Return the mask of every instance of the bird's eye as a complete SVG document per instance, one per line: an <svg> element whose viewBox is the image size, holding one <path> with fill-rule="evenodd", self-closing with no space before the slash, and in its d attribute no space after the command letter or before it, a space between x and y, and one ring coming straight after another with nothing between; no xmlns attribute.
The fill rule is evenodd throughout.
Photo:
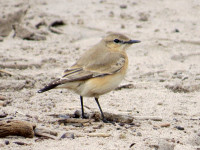
<svg viewBox="0 0 200 150"><path fill-rule="evenodd" d="M114 41L115 43L119 43L122 42L118 39L115 39Z"/></svg>

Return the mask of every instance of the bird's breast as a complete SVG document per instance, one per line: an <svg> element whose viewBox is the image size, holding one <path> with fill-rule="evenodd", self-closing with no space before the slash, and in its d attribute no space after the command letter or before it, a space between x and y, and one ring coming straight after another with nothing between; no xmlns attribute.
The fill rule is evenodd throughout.
<svg viewBox="0 0 200 150"><path fill-rule="evenodd" d="M82 96L93 97L97 97L104 94L109 92L113 90L118 87L118 86L124 78L126 73L127 67L128 64L126 63L124 67L118 72L110 75L106 75L102 77L99 77L90 79L83 84L85 85L82 85L80 92L81 91L80 95Z"/></svg>

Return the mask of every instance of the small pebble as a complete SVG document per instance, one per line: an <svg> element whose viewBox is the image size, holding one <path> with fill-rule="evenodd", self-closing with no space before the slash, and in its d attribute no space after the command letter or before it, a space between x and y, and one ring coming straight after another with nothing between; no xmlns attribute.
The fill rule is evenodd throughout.
<svg viewBox="0 0 200 150"><path fill-rule="evenodd" d="M124 126L126 124L124 123L119 123L120 126Z"/></svg>
<svg viewBox="0 0 200 150"><path fill-rule="evenodd" d="M125 25L123 24L121 24L121 29L124 29L125 27Z"/></svg>
<svg viewBox="0 0 200 150"><path fill-rule="evenodd" d="M70 139L74 139L75 138L74 133L65 133L59 138L62 139L66 138Z"/></svg>
<svg viewBox="0 0 200 150"><path fill-rule="evenodd" d="M126 9L127 7L127 5L123 5L125 4L121 5L120 6L121 9Z"/></svg>
<svg viewBox="0 0 200 150"><path fill-rule="evenodd" d="M74 113L74 118L80 118L81 116L81 112L78 110L77 109Z"/></svg>
<svg viewBox="0 0 200 150"><path fill-rule="evenodd" d="M159 32L160 30L159 29L155 29L154 32Z"/></svg>
<svg viewBox="0 0 200 150"><path fill-rule="evenodd" d="M156 126L153 127L154 130L158 130L158 127Z"/></svg>
<svg viewBox="0 0 200 150"><path fill-rule="evenodd" d="M5 140L5 144L8 145L11 143L7 140Z"/></svg>
<svg viewBox="0 0 200 150"><path fill-rule="evenodd" d="M158 102L157 105L163 105L163 102Z"/></svg>
<svg viewBox="0 0 200 150"><path fill-rule="evenodd" d="M178 126L174 127L177 128L179 130L184 130L184 127Z"/></svg>
<svg viewBox="0 0 200 150"><path fill-rule="evenodd" d="M159 82L165 82L165 79L159 79Z"/></svg>
<svg viewBox="0 0 200 150"><path fill-rule="evenodd" d="M178 33L179 31L180 33L179 29L175 29L174 32Z"/></svg>

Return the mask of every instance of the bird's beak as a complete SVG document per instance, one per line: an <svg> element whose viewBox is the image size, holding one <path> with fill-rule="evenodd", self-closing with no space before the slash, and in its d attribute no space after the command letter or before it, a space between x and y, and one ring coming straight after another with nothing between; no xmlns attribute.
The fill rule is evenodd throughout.
<svg viewBox="0 0 200 150"><path fill-rule="evenodd" d="M125 41L124 44L129 44L140 43L142 41L136 40L128 40L130 41Z"/></svg>

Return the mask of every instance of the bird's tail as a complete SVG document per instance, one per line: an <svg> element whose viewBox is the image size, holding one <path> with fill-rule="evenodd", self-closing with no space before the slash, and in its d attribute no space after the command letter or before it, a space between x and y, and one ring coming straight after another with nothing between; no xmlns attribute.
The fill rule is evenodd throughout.
<svg viewBox="0 0 200 150"><path fill-rule="evenodd" d="M58 86L59 85L60 85L59 81L58 83L59 79L57 79L47 85L43 88L38 91L38 93L42 93L46 91L50 90Z"/></svg>

